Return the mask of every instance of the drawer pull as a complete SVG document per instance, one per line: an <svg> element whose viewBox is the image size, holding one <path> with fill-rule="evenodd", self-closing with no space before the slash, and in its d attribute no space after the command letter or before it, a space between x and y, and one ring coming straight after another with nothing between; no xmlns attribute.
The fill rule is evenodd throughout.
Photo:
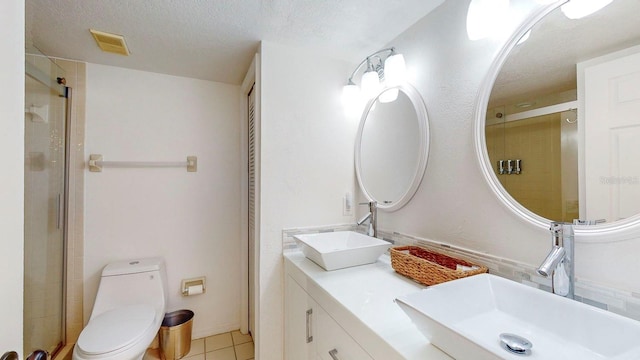
<svg viewBox="0 0 640 360"><path fill-rule="evenodd" d="M306 312L306 343L310 343L313 341L312 328L312 318L313 310L309 308Z"/></svg>
<svg viewBox="0 0 640 360"><path fill-rule="evenodd" d="M337 354L338 354L338 353L337 349L332 349L334 350L329 351L329 354L333 360L340 360Z"/></svg>

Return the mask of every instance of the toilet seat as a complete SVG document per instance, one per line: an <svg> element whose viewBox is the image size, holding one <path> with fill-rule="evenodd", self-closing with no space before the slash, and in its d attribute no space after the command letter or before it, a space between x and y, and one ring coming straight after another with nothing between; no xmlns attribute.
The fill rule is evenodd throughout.
<svg viewBox="0 0 640 360"><path fill-rule="evenodd" d="M121 351L138 342L146 333L149 328L154 324L155 316L155 312L153 307L149 305L131 305L109 310L90 320L87 325L80 334L77 344L82 353L89 355L97 355Z"/></svg>

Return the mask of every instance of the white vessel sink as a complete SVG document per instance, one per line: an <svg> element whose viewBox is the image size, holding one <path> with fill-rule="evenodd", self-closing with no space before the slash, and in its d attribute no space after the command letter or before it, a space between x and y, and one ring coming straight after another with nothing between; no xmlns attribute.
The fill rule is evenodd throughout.
<svg viewBox="0 0 640 360"><path fill-rule="evenodd" d="M389 242L355 232L351 231L341 231L339 232L331 232L312 234L298 235L294 235L294 238L306 257L328 271L349 267L373 263L392 245Z"/></svg>
<svg viewBox="0 0 640 360"><path fill-rule="evenodd" d="M422 291L401 297L395 300L431 342L457 360L512 359L617 359L640 359L640 322L633 320L572 300L489 274L482 274L433 286ZM501 347L499 337L503 333L515 334L530 341L533 346L528 356L512 354Z"/></svg>

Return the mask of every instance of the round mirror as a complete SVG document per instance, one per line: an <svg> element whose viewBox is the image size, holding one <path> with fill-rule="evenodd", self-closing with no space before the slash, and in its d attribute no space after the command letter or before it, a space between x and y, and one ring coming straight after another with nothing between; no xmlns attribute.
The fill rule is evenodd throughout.
<svg viewBox="0 0 640 360"><path fill-rule="evenodd" d="M636 144L640 136L640 29L636 14L640 13L640 0L616 0L598 12L579 19L570 19L561 8L544 7L520 29L499 55L486 80L478 100L476 132L476 149L486 178L501 200L523 217L546 227L550 220L572 222L578 218L581 224L590 225L623 220L617 224L630 224L640 212L640 145Z"/></svg>
<svg viewBox="0 0 640 360"><path fill-rule="evenodd" d="M428 152L428 122L426 108L418 91L409 84L385 89L367 104L363 113L356 138L355 157L356 173L359 184L366 197L371 201L376 201L380 210L394 211L405 205L414 194L420 183L426 168ZM387 100L395 98L392 102Z"/></svg>

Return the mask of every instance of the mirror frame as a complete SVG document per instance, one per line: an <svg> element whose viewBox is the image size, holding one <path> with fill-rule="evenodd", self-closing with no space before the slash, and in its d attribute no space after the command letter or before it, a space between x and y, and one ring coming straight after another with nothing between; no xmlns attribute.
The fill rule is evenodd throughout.
<svg viewBox="0 0 640 360"><path fill-rule="evenodd" d="M421 183L425 173L428 159L429 145L429 128L427 111L426 106L418 90L408 84L404 84L398 86L386 87L379 92L375 97L368 101L363 111L356 136L354 157L355 159L355 167L357 180L361 190L369 201L376 201L365 187L362 180L361 151L362 136L365 123L371 109L383 92L392 89L397 89L407 95L413 106L416 113L420 138L418 153L418 165L414 174L410 185L403 193L398 200L390 204L386 204L378 202L377 208L381 210L392 212L401 208L409 202L416 192Z"/></svg>
<svg viewBox="0 0 640 360"><path fill-rule="evenodd" d="M490 188L504 206L514 213L525 222L548 231L551 220L542 217L523 206L512 197L501 184L494 172L487 152L485 132L487 107L495 82L503 65L506 61L511 51L517 44L521 37L548 14L567 2L567 0L561 0L548 5L543 6L535 11L515 30L506 43L500 50L490 67L481 85L476 102L474 137L475 141L476 154L482 174ZM634 234L640 235L640 213L626 219L595 225L575 225L575 234L580 236L582 241L595 243L627 240ZM579 145L579 159L585 155L583 145Z"/></svg>

